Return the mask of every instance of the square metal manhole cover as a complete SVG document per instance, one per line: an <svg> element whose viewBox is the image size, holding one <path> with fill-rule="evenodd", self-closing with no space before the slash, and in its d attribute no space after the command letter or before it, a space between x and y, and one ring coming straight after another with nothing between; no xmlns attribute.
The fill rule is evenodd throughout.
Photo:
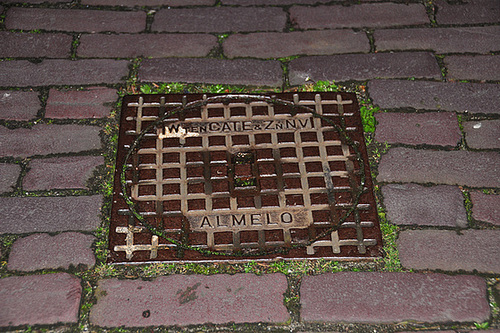
<svg viewBox="0 0 500 333"><path fill-rule="evenodd" d="M184 95L134 95L124 97L121 117L110 231L109 262L122 263L161 261L216 261L261 260L277 258L324 258L347 259L381 257L382 242L359 109L354 93L286 93L269 95L249 95L237 94L215 95L188 94Z"/></svg>

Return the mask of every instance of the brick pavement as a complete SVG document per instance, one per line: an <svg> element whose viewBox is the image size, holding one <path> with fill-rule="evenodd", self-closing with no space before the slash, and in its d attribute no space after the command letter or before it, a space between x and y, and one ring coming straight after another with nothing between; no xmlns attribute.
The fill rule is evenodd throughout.
<svg viewBox="0 0 500 333"><path fill-rule="evenodd" d="M498 0L327 1L321 0L99 0L3 0L0 7L0 136L0 330L39 328L54 330L91 331L108 328L161 326L164 331L180 330L211 331L374 332L469 332L477 330L474 324L489 323L489 333L499 332L500 276L500 152L500 61L500 9ZM401 264L379 262L375 264L338 264L349 271L312 275L294 267L270 275L235 274L187 275L183 271L199 273L200 267L180 266L170 274L167 268L148 264L140 268L107 266L103 263L110 195L103 183L113 171L112 131L119 94L137 82L181 82L197 84L231 84L293 90L295 86L320 80L361 83L374 105L380 107L374 139L381 145L376 160L375 180L389 224L396 225L396 244Z"/></svg>

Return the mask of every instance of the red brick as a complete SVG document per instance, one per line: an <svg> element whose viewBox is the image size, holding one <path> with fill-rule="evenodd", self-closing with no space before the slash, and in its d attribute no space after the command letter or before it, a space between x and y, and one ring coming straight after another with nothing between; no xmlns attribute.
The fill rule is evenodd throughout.
<svg viewBox="0 0 500 333"><path fill-rule="evenodd" d="M429 187L425 187L414 184L390 184L382 187L382 191L384 198L384 204L387 210L387 216L390 222L399 225L437 226L467 228L467 216L464 205L464 199L462 193L458 187L443 185Z"/></svg>
<svg viewBox="0 0 500 333"><path fill-rule="evenodd" d="M45 112L45 118L62 119L68 118L73 119L98 118L109 117L112 106L117 100L117 90L101 87L93 87L82 90L61 90L50 89Z"/></svg>
<svg viewBox="0 0 500 333"><path fill-rule="evenodd" d="M0 163L0 193L11 192L13 191L16 185L18 179L21 172L21 167L17 164Z"/></svg>
<svg viewBox="0 0 500 333"><path fill-rule="evenodd" d="M447 69L447 77L451 79L462 80L500 80L500 71L491 69L500 68L500 55L488 55L466 56L460 56L449 56L445 57L444 62Z"/></svg>
<svg viewBox="0 0 500 333"><path fill-rule="evenodd" d="M86 188L86 182L91 176L96 167L103 164L104 160L102 156L74 156L70 157L65 157L42 159L35 159L30 162L29 167L30 168L23 180L23 189L27 191L31 191L57 189L82 189Z"/></svg>
<svg viewBox="0 0 500 333"><path fill-rule="evenodd" d="M22 57L27 58L31 57L58 58L65 58L71 55L72 36L64 34L49 34L4 32L0 32L0 43L2 47L0 50L0 57Z"/></svg>
<svg viewBox="0 0 500 333"><path fill-rule="evenodd" d="M270 8L254 7L250 8L238 7L215 7L212 8L172 9L164 9L160 10L156 13L152 27L152 31L183 32L216 32L220 33L225 32L262 31L281 31L285 28L286 22L286 13L280 8Z"/></svg>
<svg viewBox="0 0 500 333"><path fill-rule="evenodd" d="M7 29L18 29L27 30L38 29L50 31L67 31L90 32L104 32L108 31L119 32L140 32L145 30L146 26L146 13L142 11L135 12L117 11L91 10L69 9L26 8L13 7L7 11L5 25Z"/></svg>
<svg viewBox="0 0 500 333"><path fill-rule="evenodd" d="M500 148L500 120L482 120L480 121L472 121L463 123L465 133L465 137L467 144L470 148L477 149L496 149Z"/></svg>
<svg viewBox="0 0 500 333"><path fill-rule="evenodd" d="M130 61L124 60L88 59L75 61L69 60L48 59L36 64L25 60L15 61L6 61L0 62L0 86L22 87L56 85L76 85L109 84L122 83L129 72L128 66Z"/></svg>
<svg viewBox="0 0 500 333"><path fill-rule="evenodd" d="M500 85L494 84L461 83L396 80L373 80L368 83L368 90L369 94L376 104L383 108L405 108L410 107L419 110L425 109L434 110L441 110L484 114L493 113L500 114L500 108L498 108L500 101Z"/></svg>
<svg viewBox="0 0 500 333"><path fill-rule="evenodd" d="M430 78L441 78L441 73L439 67L435 58L432 54L420 52L410 53L403 53L354 54L345 55L302 57L291 61L289 67L289 77L291 85L301 85L306 83L310 80L316 81L323 80L332 81L364 80L376 78L400 78L407 77Z"/></svg>
<svg viewBox="0 0 500 333"><path fill-rule="evenodd" d="M65 153L95 150L101 148L101 142L99 136L100 127L94 126L66 125L55 125L39 124L30 129L23 128L13 129L9 129L0 126L0 156L4 157L6 156L25 157L37 155L46 155L58 153Z"/></svg>
<svg viewBox="0 0 500 333"><path fill-rule="evenodd" d="M289 314L283 303L283 295L287 288L287 282L285 276L280 274L273 274L258 276L251 274L237 274L235 275L214 275L210 276L194 275L177 275L161 277L152 281L108 279L100 281L96 294L98 299L97 304L93 306L90 315L90 320L93 325L108 327L136 327L169 325L189 325L210 323L214 324L229 323L254 323L261 322L284 323L289 319Z"/></svg>
<svg viewBox="0 0 500 333"><path fill-rule="evenodd" d="M146 82L176 82L199 83L252 85L280 86L282 83L282 70L279 61L265 61L250 59L224 60L218 59L174 58L169 59L145 59L141 64L138 75L139 79Z"/></svg>
<svg viewBox="0 0 500 333"><path fill-rule="evenodd" d="M216 0L81 0L81 5L114 6L130 7L139 6L168 6L172 7L179 6L211 6L215 4Z"/></svg>
<svg viewBox="0 0 500 333"><path fill-rule="evenodd" d="M48 234L36 234L16 240L13 245L9 256L8 269L18 271L32 271L44 269L55 269L62 268L67 269L71 266L76 267L80 265L87 268L94 266L95 262L95 258L91 246L95 239L93 236L72 232L51 236Z"/></svg>
<svg viewBox="0 0 500 333"><path fill-rule="evenodd" d="M41 106L40 100L37 92L29 91L31 92L15 91L0 91L0 119L11 120L26 121L35 118Z"/></svg>
<svg viewBox="0 0 500 333"><path fill-rule="evenodd" d="M500 51L500 26L488 26L484 27L464 27L442 28L425 28L403 29L376 30L373 34L377 51L402 50L432 50L438 53L462 53L466 52L477 53L489 53L493 51Z"/></svg>
<svg viewBox="0 0 500 333"><path fill-rule="evenodd" d="M424 6L420 4L410 4L378 3L376 4L366 4L346 6L340 5L309 7L295 6L290 9L290 19L302 29L326 29L356 27L388 27L393 26L427 24L430 23L427 15Z"/></svg>
<svg viewBox="0 0 500 333"><path fill-rule="evenodd" d="M473 205L472 209L473 213L473 218L477 220L483 221L494 224L500 226L500 195L489 195L478 192L471 192L471 198Z"/></svg>
<svg viewBox="0 0 500 333"><path fill-rule="evenodd" d="M447 230L405 230L400 233L398 240L399 257L403 266L407 268L416 269L454 271L462 270L471 272L475 270L482 273L487 273L500 274L500 242L498 242L500 235L500 230L463 230L460 234L455 231Z"/></svg>
<svg viewBox="0 0 500 333"><path fill-rule="evenodd" d="M229 58L242 57L275 58L297 55L326 55L339 53L362 52L368 52L370 49L369 41L364 32L355 32L348 30L336 30L334 31L314 31L283 33L267 33L237 34L229 36L223 43L224 54Z"/></svg>
<svg viewBox="0 0 500 333"><path fill-rule="evenodd" d="M418 145L422 144L448 146L455 147L461 138L461 134L456 114L451 112L431 113L402 113L384 112L375 115L378 123L376 129L376 140L380 142L397 143L402 143L412 145Z"/></svg>
<svg viewBox="0 0 500 333"><path fill-rule="evenodd" d="M468 0L463 3L450 4L443 0L438 0L433 4L437 7L436 18L437 24L467 24L490 23L496 23L500 22L500 2L497 0Z"/></svg>
<svg viewBox="0 0 500 333"><path fill-rule="evenodd" d="M27 325L35 325L63 323L77 323L80 302L82 290L79 279L66 273L25 276L16 276L0 279L0 296L2 300L2 305L0 308L0 327Z"/></svg>
<svg viewBox="0 0 500 333"><path fill-rule="evenodd" d="M102 203L102 196L98 195L92 196L66 197L0 197L0 234L19 234L37 232L83 231L94 231L100 224L100 210Z"/></svg>
<svg viewBox="0 0 500 333"><path fill-rule="evenodd" d="M133 58L141 56L148 57L205 57L217 44L217 39L214 35L202 34L126 34L115 35L89 34L81 37L77 53L78 57L125 58Z"/></svg>
<svg viewBox="0 0 500 333"><path fill-rule="evenodd" d="M307 322L389 323L410 321L425 322L482 322L488 320L490 313L486 292L486 283L481 277L464 275L452 276L437 274L392 273L364 272L341 272L310 276L304 276L300 287L301 303L301 319Z"/></svg>
<svg viewBox="0 0 500 333"><path fill-rule="evenodd" d="M429 183L455 185L464 185L472 187L500 187L500 154L493 152L445 151L419 150L404 148L393 148L386 154L382 156L379 166L379 174L377 178L378 182L411 182L424 184Z"/></svg>

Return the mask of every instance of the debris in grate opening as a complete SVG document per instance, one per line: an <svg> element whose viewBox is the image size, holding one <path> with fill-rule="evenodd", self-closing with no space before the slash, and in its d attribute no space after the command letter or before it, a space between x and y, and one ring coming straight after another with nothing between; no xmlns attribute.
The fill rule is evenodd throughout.
<svg viewBox="0 0 500 333"><path fill-rule="evenodd" d="M380 257L382 242L359 110L355 94L330 92L263 95L238 94L136 95L124 97L121 117L110 231L110 262L125 263L160 261L218 261L267 260L277 258L310 258L365 259Z"/></svg>

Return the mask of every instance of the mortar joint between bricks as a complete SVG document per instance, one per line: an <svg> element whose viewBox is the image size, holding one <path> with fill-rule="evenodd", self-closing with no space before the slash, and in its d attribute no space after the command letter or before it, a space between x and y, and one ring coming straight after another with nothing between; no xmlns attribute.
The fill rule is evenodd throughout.
<svg viewBox="0 0 500 333"><path fill-rule="evenodd" d="M154 19L155 15L157 11L153 9L146 11L147 16L146 17L146 23L145 32L147 33L151 33L151 29Z"/></svg>

